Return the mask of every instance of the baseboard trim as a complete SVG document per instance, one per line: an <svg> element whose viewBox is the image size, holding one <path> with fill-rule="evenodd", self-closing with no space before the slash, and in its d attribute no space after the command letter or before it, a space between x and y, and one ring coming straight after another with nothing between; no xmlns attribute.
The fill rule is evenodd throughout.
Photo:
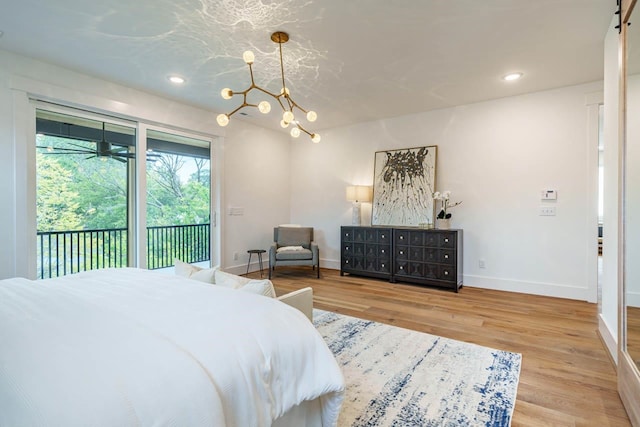
<svg viewBox="0 0 640 427"><path fill-rule="evenodd" d="M617 366L618 362L618 352L617 339L611 332L606 322L602 316L602 314L598 314L598 333L603 343L605 348L608 352L615 366Z"/></svg>
<svg viewBox="0 0 640 427"><path fill-rule="evenodd" d="M626 296L626 302L628 306L635 307L640 307L640 292L627 291Z"/></svg>
<svg viewBox="0 0 640 427"><path fill-rule="evenodd" d="M469 287L474 287L488 289L537 295L578 300L589 301L588 295L589 289L570 285L523 281L473 275L463 275L463 285Z"/></svg>

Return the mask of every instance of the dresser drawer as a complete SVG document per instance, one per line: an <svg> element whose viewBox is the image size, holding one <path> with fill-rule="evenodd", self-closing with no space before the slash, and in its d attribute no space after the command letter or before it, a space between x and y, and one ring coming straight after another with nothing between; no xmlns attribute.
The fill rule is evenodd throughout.
<svg viewBox="0 0 640 427"><path fill-rule="evenodd" d="M449 232L441 232L443 233L439 233L439 247L444 248L455 248L456 244L456 237L455 233Z"/></svg>
<svg viewBox="0 0 640 427"><path fill-rule="evenodd" d="M451 265L455 265L457 260L456 255L457 257L456 251L451 249L441 249L437 252L439 256L439 262L445 264Z"/></svg>

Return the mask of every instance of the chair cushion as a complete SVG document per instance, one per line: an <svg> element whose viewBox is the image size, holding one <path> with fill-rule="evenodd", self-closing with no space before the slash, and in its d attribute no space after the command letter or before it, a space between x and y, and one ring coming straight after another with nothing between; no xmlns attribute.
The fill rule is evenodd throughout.
<svg viewBox="0 0 640 427"><path fill-rule="evenodd" d="M302 250L278 252L275 256L276 260L309 260L313 258L312 251L308 249L302 249Z"/></svg>
<svg viewBox="0 0 640 427"><path fill-rule="evenodd" d="M312 229L307 227L282 227L278 229L278 238L277 243L278 247L283 246L302 246L308 249L310 246Z"/></svg>

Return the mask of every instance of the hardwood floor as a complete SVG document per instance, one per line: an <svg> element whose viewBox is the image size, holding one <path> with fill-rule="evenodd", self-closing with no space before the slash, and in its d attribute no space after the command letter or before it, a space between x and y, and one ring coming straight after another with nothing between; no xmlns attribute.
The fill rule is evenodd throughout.
<svg viewBox="0 0 640 427"><path fill-rule="evenodd" d="M345 275L341 277L336 270L321 269L321 279L317 279L310 268L283 268L275 270L272 280L278 295L308 286L314 288L314 307L498 349L521 353L523 357L520 380L512 426L631 426L617 392L615 369L597 333L597 306L586 302L464 287L457 294L452 291ZM249 277L258 278L259 273L250 273Z"/></svg>

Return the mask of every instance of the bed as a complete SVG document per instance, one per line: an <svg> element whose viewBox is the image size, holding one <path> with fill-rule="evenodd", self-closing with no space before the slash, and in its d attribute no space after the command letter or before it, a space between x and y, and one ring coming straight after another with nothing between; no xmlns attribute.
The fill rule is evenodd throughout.
<svg viewBox="0 0 640 427"><path fill-rule="evenodd" d="M146 270L125 268L100 270L40 281L15 278L0 281L0 426L238 426L332 426L336 424L344 390L344 380L335 359L314 327L301 312L274 299Z"/></svg>

